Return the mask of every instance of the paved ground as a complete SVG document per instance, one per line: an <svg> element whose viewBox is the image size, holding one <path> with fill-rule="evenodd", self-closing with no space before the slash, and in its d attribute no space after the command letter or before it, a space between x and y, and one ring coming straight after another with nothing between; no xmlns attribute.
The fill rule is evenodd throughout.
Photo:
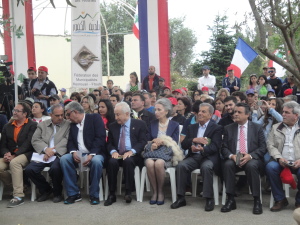
<svg viewBox="0 0 300 225"><path fill-rule="evenodd" d="M6 208L6 205L9 200L9 190L5 190L3 199L0 203L0 225L70 225L85 224L83 225L103 224L125 224L142 225L153 224L157 225L164 224L170 224L174 225L179 224L198 224L208 225L245 224L249 225L254 224L266 224L291 225L296 224L292 217L294 206L294 201L295 191L291 191L291 197L289 199L290 204L287 208L280 212L274 213L269 211L269 206L270 194L263 193L263 209L264 211L262 215L252 215L252 209L253 203L252 198L247 192L247 187L241 196L237 198L237 209L229 213L220 213L221 206L216 206L214 211L208 212L204 211L205 200L200 197L187 197L187 206L174 210L170 209L171 199L171 195L168 188L170 184L166 184L166 192L167 192L165 205L159 206L155 205L151 206L148 202L150 194L145 192L143 203L134 201L129 205L124 202L122 196L118 196L117 202L108 207L103 206L103 202L97 206L90 206L87 196L84 196L83 201L70 205L65 205L62 203L53 204L50 200L40 203L30 201L30 190L27 194L24 205L14 208Z"/></svg>

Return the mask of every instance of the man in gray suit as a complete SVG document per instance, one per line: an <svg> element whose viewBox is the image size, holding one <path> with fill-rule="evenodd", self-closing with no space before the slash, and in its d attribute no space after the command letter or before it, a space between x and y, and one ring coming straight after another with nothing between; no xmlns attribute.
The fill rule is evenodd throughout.
<svg viewBox="0 0 300 225"><path fill-rule="evenodd" d="M32 144L35 150L39 154L43 154L43 160L46 162L39 162L33 161L26 167L25 172L32 181L36 186L41 194L37 201L40 202L47 200L52 193L54 194L53 202L56 203L62 201L62 184L63 176L62 171L60 165L60 157L67 152L67 144L69 133L70 126L70 122L64 119L64 108L59 104L51 106L51 114L50 112L51 119L42 122L38 124L37 128L32 138ZM53 183L53 189L41 173L45 167L50 167L49 173ZM51 156L56 156L55 160L51 162L48 162Z"/></svg>
<svg viewBox="0 0 300 225"><path fill-rule="evenodd" d="M234 198L235 190L235 173L244 170L254 198L253 214L262 214L262 207L260 199L260 174L262 173L264 168L263 157L266 152L266 144L263 129L260 125L248 121L250 113L250 107L244 103L237 103L234 112L234 121L236 122L225 127L224 137L221 152L224 159L223 166L223 172L226 189L227 199L226 204L221 208L221 212L229 212L232 210L236 209L236 203Z"/></svg>

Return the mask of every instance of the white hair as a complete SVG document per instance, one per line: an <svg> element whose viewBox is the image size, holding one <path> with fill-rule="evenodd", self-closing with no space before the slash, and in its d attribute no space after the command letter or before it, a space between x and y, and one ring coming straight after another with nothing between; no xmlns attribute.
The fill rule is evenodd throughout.
<svg viewBox="0 0 300 225"><path fill-rule="evenodd" d="M115 108L120 107L124 113L129 113L129 115L131 111L129 105L125 102L119 102L121 103L117 103L115 106Z"/></svg>

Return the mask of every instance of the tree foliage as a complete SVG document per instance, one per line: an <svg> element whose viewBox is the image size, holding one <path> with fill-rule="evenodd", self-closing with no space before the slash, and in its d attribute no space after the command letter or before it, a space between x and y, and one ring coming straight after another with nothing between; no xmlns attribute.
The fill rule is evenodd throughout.
<svg viewBox="0 0 300 225"><path fill-rule="evenodd" d="M169 20L169 24L170 46L170 51L171 67L171 71L176 72L182 74L186 71L190 63L194 57L193 51L193 47L197 44L197 39L193 31L190 29L184 26L185 17L181 17L183 18L174 18Z"/></svg>

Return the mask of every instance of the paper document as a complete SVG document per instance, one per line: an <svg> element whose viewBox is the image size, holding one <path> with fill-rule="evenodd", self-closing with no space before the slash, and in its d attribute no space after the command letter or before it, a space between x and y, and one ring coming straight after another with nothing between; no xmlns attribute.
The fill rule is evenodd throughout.
<svg viewBox="0 0 300 225"><path fill-rule="evenodd" d="M43 154L33 153L31 160L32 161L47 163L53 162L56 158L56 157L55 155L49 158L48 161L44 161L44 155L46 154Z"/></svg>

